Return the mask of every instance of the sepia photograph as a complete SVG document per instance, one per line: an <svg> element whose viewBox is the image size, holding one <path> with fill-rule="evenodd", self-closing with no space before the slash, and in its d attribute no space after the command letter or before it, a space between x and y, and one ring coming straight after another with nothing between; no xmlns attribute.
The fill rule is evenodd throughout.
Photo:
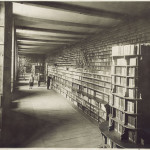
<svg viewBox="0 0 150 150"><path fill-rule="evenodd" d="M119 149L141 149L150 148L150 44L150 1L123 1L75 0L32 1L28 0L24 1L8 1L0 1L0 149L6 148L11 149L21 148L59 149L89 149L98 150L106 148L110 149L114 148Z"/></svg>

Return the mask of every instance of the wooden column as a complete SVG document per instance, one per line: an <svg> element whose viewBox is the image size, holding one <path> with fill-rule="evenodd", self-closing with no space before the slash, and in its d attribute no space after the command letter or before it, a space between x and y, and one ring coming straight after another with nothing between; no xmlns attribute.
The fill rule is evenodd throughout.
<svg viewBox="0 0 150 150"><path fill-rule="evenodd" d="M5 5L5 22L4 39L4 65L3 70L4 68L3 73L3 108L7 109L8 108L9 108L11 100L11 83L10 85L11 81L11 61L12 53L11 55L12 43L12 3L10 2L5 2L4 7Z"/></svg>
<svg viewBox="0 0 150 150"><path fill-rule="evenodd" d="M2 104L3 88L3 68L4 62L3 64L4 54L4 2L0 2L0 129L2 129ZM1 139L1 133L0 135L0 141Z"/></svg>
<svg viewBox="0 0 150 150"><path fill-rule="evenodd" d="M4 48L4 3L2 2L0 2L0 106L1 108L1 104L3 92L3 62Z"/></svg>
<svg viewBox="0 0 150 150"><path fill-rule="evenodd" d="M0 22L2 22L0 27L1 29L0 33L1 37L1 49L0 47L1 54L3 57L2 67L2 71L1 75L2 81L1 80L2 89L1 89L3 97L2 98L2 112L1 129L1 137L2 143L6 142L9 140L10 136L9 128L11 124L9 117L11 116L11 113L9 112L10 108L11 100L12 99L11 94L11 64L12 52L11 54L12 46L12 2L1 2L0 5Z"/></svg>
<svg viewBox="0 0 150 150"><path fill-rule="evenodd" d="M15 84L17 82L18 76L18 52L17 41L15 39Z"/></svg>
<svg viewBox="0 0 150 150"><path fill-rule="evenodd" d="M15 74L16 62L16 28L14 28L14 51L13 64L14 64L13 67L13 79L14 83L13 88L15 92L16 82L16 77L15 76L16 72Z"/></svg>
<svg viewBox="0 0 150 150"><path fill-rule="evenodd" d="M11 65L11 90L12 94L14 90L14 79L15 65L14 61L15 59L15 32L14 23L14 19L13 17L12 24L12 57L11 62L12 60Z"/></svg>

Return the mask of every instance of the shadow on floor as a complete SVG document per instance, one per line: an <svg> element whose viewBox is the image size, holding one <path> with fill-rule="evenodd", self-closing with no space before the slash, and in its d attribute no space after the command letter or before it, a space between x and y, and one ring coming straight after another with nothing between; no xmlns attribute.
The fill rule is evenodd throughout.
<svg viewBox="0 0 150 150"><path fill-rule="evenodd" d="M29 97L36 95L37 95L37 92L31 91L21 91L17 90L13 96L13 100L17 100L22 98Z"/></svg>
<svg viewBox="0 0 150 150"><path fill-rule="evenodd" d="M11 115L8 120L8 117L5 123L5 131L7 131L7 140L2 147L13 147L11 148L18 147L25 147L29 144L35 141L40 139L41 137L47 133L50 135L52 131L53 131L61 125L60 121L54 123L49 120L44 120L37 118L34 116L27 115L20 112L16 112L12 110L10 113L11 113ZM69 121L69 117L67 120L67 118L65 119L66 123Z"/></svg>
<svg viewBox="0 0 150 150"><path fill-rule="evenodd" d="M20 82L19 81L18 86L25 86L30 84L27 82Z"/></svg>

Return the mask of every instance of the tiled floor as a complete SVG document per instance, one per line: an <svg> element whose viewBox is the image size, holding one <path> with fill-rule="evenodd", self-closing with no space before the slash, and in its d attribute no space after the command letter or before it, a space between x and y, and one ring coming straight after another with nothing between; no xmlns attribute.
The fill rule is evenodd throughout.
<svg viewBox="0 0 150 150"><path fill-rule="evenodd" d="M79 111L71 106L70 102L61 95L52 90L46 90L45 86L38 87L35 85L32 90L28 88L27 82L21 81L18 91L15 96L15 100L13 102L13 108L11 112L10 122L10 126L9 128L11 135L9 142L9 147L38 147L69 148L97 148L102 145L102 141L100 133L97 125L95 124Z"/></svg>

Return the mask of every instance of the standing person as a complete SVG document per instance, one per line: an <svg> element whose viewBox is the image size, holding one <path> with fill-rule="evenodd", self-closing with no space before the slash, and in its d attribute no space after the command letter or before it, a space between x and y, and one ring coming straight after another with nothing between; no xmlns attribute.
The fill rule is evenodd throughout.
<svg viewBox="0 0 150 150"><path fill-rule="evenodd" d="M38 78L37 76L38 84L38 88L40 85L40 73L38 73Z"/></svg>
<svg viewBox="0 0 150 150"><path fill-rule="evenodd" d="M51 79L51 86L50 84L52 90L53 86L54 76L52 74Z"/></svg>
<svg viewBox="0 0 150 150"><path fill-rule="evenodd" d="M34 78L32 74L31 75L29 79L29 89L32 89L34 81Z"/></svg>
<svg viewBox="0 0 150 150"><path fill-rule="evenodd" d="M49 75L47 78L47 90L48 90L50 86L50 82L51 78Z"/></svg>

